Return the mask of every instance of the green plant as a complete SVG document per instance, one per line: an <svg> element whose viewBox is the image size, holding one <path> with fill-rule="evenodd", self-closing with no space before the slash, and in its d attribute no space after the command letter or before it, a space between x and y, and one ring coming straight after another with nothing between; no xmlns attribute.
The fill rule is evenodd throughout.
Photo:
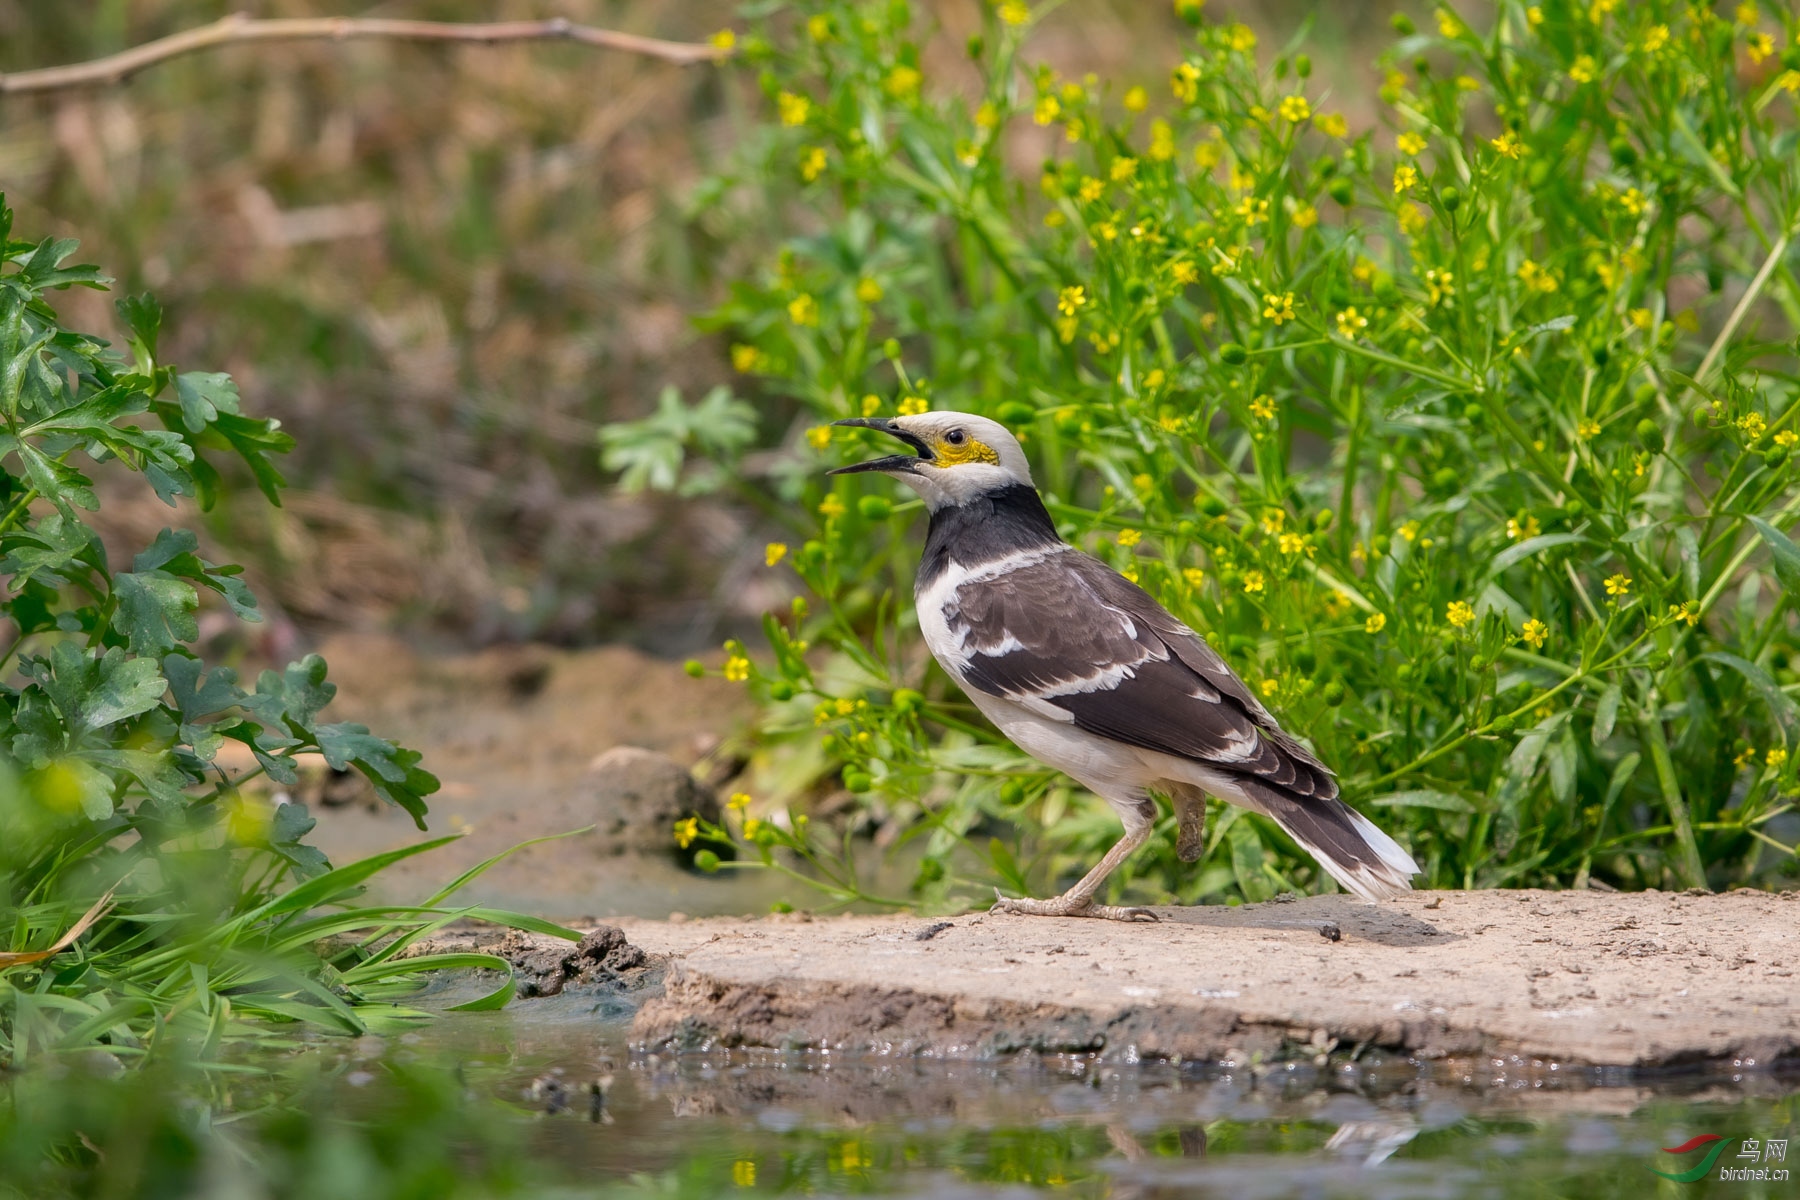
<svg viewBox="0 0 1800 1200"><path fill-rule="evenodd" d="M191 650L203 591L246 619L257 620L256 603L234 567L206 563L191 532L166 529L122 571L81 516L98 504L82 462L140 472L164 500L190 495L209 507L225 488L213 458L235 454L271 503L283 481L269 458L291 445L273 421L246 416L228 376L180 371L158 359L159 309L147 295L118 303L131 334L126 358L95 337L63 327L47 299L54 290L105 283L94 267L68 265L74 242L13 239L11 213L0 199L0 565L8 585L0 607L14 679L0 686L0 1066L21 1064L38 1054L102 1044L121 1054L142 1054L163 1039L197 1040L211 1059L225 1036L259 1029L245 1018L296 1020L354 1033L392 1012L358 1010L363 1000L391 1001L432 966L506 966L491 956L397 959L420 935L442 924L445 893L416 908L349 908L364 882L384 865L437 842L334 869L303 839L314 824L303 803L276 804L242 789L255 775L293 784L298 756L316 753L334 768L361 771L379 795L422 820L437 780L419 766L419 756L354 724L321 720L334 689L318 656L263 674L248 691L228 667L207 668ZM259 766L232 777L216 761L227 741L246 746ZM314 943L359 935L321 957ZM506 913L491 916L565 933Z"/></svg>
<svg viewBox="0 0 1800 1200"><path fill-rule="evenodd" d="M994 415L1020 432L1062 532L1120 567L1209 638L1341 775L1346 794L1410 844L1431 885L1714 886L1793 874L1793 807L1800 654L1792 603L1800 555L1785 531L1800 513L1793 336L1800 324L1799 50L1794 17L1684 3L1499 4L1478 25L1446 7L1380 57L1379 127L1359 128L1320 99L1297 41L1269 55L1249 28L1176 4L1194 33L1155 88L1060 76L1021 57L1037 12L1006 0L967 44L975 91L933 87L906 3L808 3L755 19L742 45L773 113L734 175L803 227L710 318L736 337L735 366L815 420L937 406ZM794 571L813 603L769 625L769 658L730 645L726 670L765 700L754 769L771 780L795 757L923 849L916 896L937 904L993 881L1043 892L1112 836L1105 812L1005 746L922 656L905 597L921 513L866 479L820 480L842 454L822 426L793 441L781 481L794 508L816 512L768 562ZM1163 837L1114 891L1189 901L1328 887L1303 854L1259 817L1215 809L1205 864L1185 870ZM1008 823L1025 832L1025 854L956 854L971 832ZM733 823L695 835L743 839ZM792 748L821 735L824 757Z"/></svg>

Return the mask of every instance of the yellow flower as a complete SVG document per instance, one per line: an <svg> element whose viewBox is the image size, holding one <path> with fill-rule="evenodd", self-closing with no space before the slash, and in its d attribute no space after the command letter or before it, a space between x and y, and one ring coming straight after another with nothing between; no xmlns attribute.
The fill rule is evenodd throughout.
<svg viewBox="0 0 1800 1200"><path fill-rule="evenodd" d="M1200 71L1192 63L1182 62L1175 67L1171 76L1171 88L1176 99L1184 103L1192 103L1197 100Z"/></svg>
<svg viewBox="0 0 1800 1200"><path fill-rule="evenodd" d="M808 18L807 25L808 37L815 42L822 43L830 40L832 33L832 23L830 17L824 14L816 14Z"/></svg>
<svg viewBox="0 0 1800 1200"><path fill-rule="evenodd" d="M1254 594L1264 591L1265 585L1265 577L1259 569L1246 572L1243 581L1243 591L1247 594Z"/></svg>
<svg viewBox="0 0 1800 1200"><path fill-rule="evenodd" d="M1536 29L1543 23L1544 17L1541 6L1533 5L1526 9L1526 17L1529 28Z"/></svg>
<svg viewBox="0 0 1800 1200"><path fill-rule="evenodd" d="M743 822L743 833L746 838L755 839L767 823L758 818L746 816ZM829 719L828 716L822 718L815 716L815 724L822 724L825 719Z"/></svg>
<svg viewBox="0 0 1800 1200"><path fill-rule="evenodd" d="M894 99L906 99L916 94L922 79L921 72L912 66L901 64L895 66L888 74L884 82L884 88Z"/></svg>
<svg viewBox="0 0 1800 1200"><path fill-rule="evenodd" d="M1541 524L1534 516L1526 515L1523 520L1515 519L1508 519L1506 531L1508 538L1515 541L1522 541L1537 537L1541 534Z"/></svg>
<svg viewBox="0 0 1800 1200"><path fill-rule="evenodd" d="M1629 592L1631 580L1628 576L1617 573L1606 578L1603 582L1604 589L1608 596L1616 598L1626 596Z"/></svg>
<svg viewBox="0 0 1800 1200"><path fill-rule="evenodd" d="M1475 618L1475 611L1471 605L1463 601L1453 601L1447 605L1446 618L1449 624L1458 629L1464 628L1473 622Z"/></svg>
<svg viewBox="0 0 1800 1200"><path fill-rule="evenodd" d="M1299 229L1308 229L1317 224L1318 216L1316 208L1309 204L1300 204L1294 211L1292 215L1292 223Z"/></svg>
<svg viewBox="0 0 1800 1200"><path fill-rule="evenodd" d="M1123 98L1123 105L1129 112L1138 113L1144 112L1148 105L1148 96L1146 90L1140 86L1133 86L1127 90Z"/></svg>
<svg viewBox="0 0 1800 1200"><path fill-rule="evenodd" d="M1598 71L1598 64L1592 55L1582 54L1576 58L1569 71L1569 78L1579 84L1585 84L1591 82L1596 78Z"/></svg>
<svg viewBox="0 0 1800 1200"><path fill-rule="evenodd" d="M1376 634L1382 631L1387 623L1387 616L1383 613L1378 611L1369 615L1364 623L1365 633Z"/></svg>
<svg viewBox="0 0 1800 1200"><path fill-rule="evenodd" d="M685 849L692 845L699 835L698 822L696 818L690 817L676 822L674 826L674 838L678 847Z"/></svg>
<svg viewBox="0 0 1800 1200"><path fill-rule="evenodd" d="M1747 747L1734 757L1734 765L1741 768L1753 761L1757 755L1754 747Z"/></svg>
<svg viewBox="0 0 1800 1200"><path fill-rule="evenodd" d="M1692 627L1697 624L1701 614L1701 606L1698 600L1689 600L1680 605L1669 605L1668 616L1671 622L1678 621L1684 621Z"/></svg>
<svg viewBox="0 0 1800 1200"><path fill-rule="evenodd" d="M732 682L743 682L748 679L750 670L750 663L747 658L739 654L732 654L724 664L723 673L725 679Z"/></svg>
<svg viewBox="0 0 1800 1200"><path fill-rule="evenodd" d="M1266 395L1260 395L1250 402L1249 408L1252 415L1262 421L1272 421L1276 415L1276 410L1272 396Z"/></svg>
<svg viewBox="0 0 1800 1200"><path fill-rule="evenodd" d="M1123 529L1117 536L1117 544L1124 548L1129 548L1137 545L1141 540L1142 536L1141 531L1134 529Z"/></svg>
<svg viewBox="0 0 1800 1200"><path fill-rule="evenodd" d="M810 112L810 102L807 97L783 90L777 95L777 104L781 123L788 126L797 126L805 123Z"/></svg>
<svg viewBox="0 0 1800 1200"><path fill-rule="evenodd" d="M1295 532L1282 533L1278 541L1278 547L1281 553L1288 555L1298 555L1306 549L1305 538Z"/></svg>
<svg viewBox="0 0 1800 1200"><path fill-rule="evenodd" d="M1751 0L1744 0L1735 8L1734 17L1737 23L1747 27L1756 25L1760 19L1759 7Z"/></svg>
<svg viewBox="0 0 1800 1200"><path fill-rule="evenodd" d="M1403 164L1396 167L1393 180L1394 194L1400 194L1415 186L1418 181L1419 176L1416 168L1407 164Z"/></svg>
<svg viewBox="0 0 1800 1200"><path fill-rule="evenodd" d="M1397 531L1402 538L1410 543L1417 540L1421 529L1419 521L1414 520L1405 522Z"/></svg>
<svg viewBox="0 0 1800 1200"><path fill-rule="evenodd" d="M808 441L815 450L823 451L828 447L832 439L831 426L815 426L808 430L806 436Z"/></svg>
<svg viewBox="0 0 1800 1200"><path fill-rule="evenodd" d="M1541 649L1545 643L1549 630L1547 625L1536 617L1525 621L1521 634L1522 639L1534 649Z"/></svg>
<svg viewBox="0 0 1800 1200"><path fill-rule="evenodd" d="M856 294L858 299L866 304L874 304L883 298L884 291L879 282L872 278L864 277L857 283Z"/></svg>
<svg viewBox="0 0 1800 1200"><path fill-rule="evenodd" d="M1078 186L1077 193L1081 201L1090 203L1097 200L1104 194L1105 186L1102 181L1094 177L1084 177Z"/></svg>
<svg viewBox="0 0 1800 1200"><path fill-rule="evenodd" d="M1462 31L1462 24L1455 14L1446 8L1439 8L1436 13L1437 22L1441 35L1447 38L1456 38Z"/></svg>
<svg viewBox="0 0 1800 1200"><path fill-rule="evenodd" d="M1170 267L1173 278L1177 285L1186 286L1196 282L1199 276L1198 269L1192 262L1185 260L1178 260Z"/></svg>
<svg viewBox="0 0 1800 1200"><path fill-rule="evenodd" d="M753 346L739 343L733 345L730 352L733 369L741 373L749 373L759 368L764 362L762 352Z"/></svg>
<svg viewBox="0 0 1800 1200"><path fill-rule="evenodd" d="M1426 214L1422 205L1410 204L1402 207L1397 214L1397 221L1403 232L1410 236L1416 235L1423 229L1426 223Z"/></svg>
<svg viewBox="0 0 1800 1200"><path fill-rule="evenodd" d="M1654 54L1661 50L1670 40L1670 30L1668 26L1663 24L1657 24L1646 30L1641 46L1642 50L1648 54Z"/></svg>
<svg viewBox="0 0 1800 1200"><path fill-rule="evenodd" d="M1774 42L1772 36L1766 33L1758 32L1748 36L1746 40L1746 50L1752 64L1759 64L1774 52Z"/></svg>
<svg viewBox="0 0 1800 1200"><path fill-rule="evenodd" d="M1647 331L1651 329L1654 321L1653 315L1648 308L1632 308L1628 314L1628 318L1633 326L1642 331Z"/></svg>
<svg viewBox="0 0 1800 1200"><path fill-rule="evenodd" d="M1182 571L1183 578L1192 588L1199 589L1205 581L1205 573L1202 569L1195 567L1189 567Z"/></svg>
<svg viewBox="0 0 1800 1200"><path fill-rule="evenodd" d="M1785 429L1776 433L1773 437L1774 444L1783 449L1791 449L1800 439L1800 435L1792 430Z"/></svg>
<svg viewBox="0 0 1800 1200"><path fill-rule="evenodd" d="M1788 759L1788 751L1782 747L1774 747L1767 751L1765 758L1766 765L1772 769L1780 769Z"/></svg>
<svg viewBox="0 0 1800 1200"><path fill-rule="evenodd" d="M1620 195L1619 200L1621 204L1631 216L1637 217L1642 215L1647 205L1646 199L1640 191L1634 187L1628 189Z"/></svg>
<svg viewBox="0 0 1800 1200"><path fill-rule="evenodd" d="M1270 320L1278 326L1289 320L1295 319L1294 305L1296 300L1292 292L1280 294L1265 294L1264 299L1265 303L1262 314L1264 318Z"/></svg>
<svg viewBox="0 0 1800 1200"><path fill-rule="evenodd" d="M1249 27L1241 23L1236 23L1229 27L1228 34L1230 48L1239 53L1248 53L1254 49L1257 43L1256 35Z"/></svg>
<svg viewBox="0 0 1800 1200"><path fill-rule="evenodd" d="M1152 160L1164 162L1172 160L1175 155L1175 143L1173 129L1167 121L1156 119L1151 122L1151 136L1149 154Z"/></svg>
<svg viewBox="0 0 1800 1200"><path fill-rule="evenodd" d="M1453 272L1428 269L1424 274L1431 305L1436 306L1455 296L1454 277Z"/></svg>
<svg viewBox="0 0 1800 1200"><path fill-rule="evenodd" d="M814 181L825 171L827 164L827 154L823 148L814 146L803 149L800 159L800 171L804 180L808 182Z"/></svg>
<svg viewBox="0 0 1800 1200"><path fill-rule="evenodd" d="M1400 134L1396 140L1397 148L1404 154L1415 157L1427 148L1428 143L1426 138L1415 131L1410 130Z"/></svg>
<svg viewBox="0 0 1800 1200"><path fill-rule="evenodd" d="M709 38L709 43L717 49L724 51L729 51L735 48L737 39L735 32L728 28L717 30Z"/></svg>
<svg viewBox="0 0 1800 1200"><path fill-rule="evenodd" d="M771 542L765 546L765 562L768 567L773 567L779 564L788 553L789 548L785 543L777 542Z"/></svg>
<svg viewBox="0 0 1800 1200"><path fill-rule="evenodd" d="M1349 130L1346 118L1340 112L1321 115L1315 122L1315 127L1328 136L1340 139L1347 137Z"/></svg>
<svg viewBox="0 0 1800 1200"><path fill-rule="evenodd" d="M1577 437L1581 440L1590 440L1598 436L1602 429L1598 422L1590 418L1581 420L1577 426Z"/></svg>
<svg viewBox="0 0 1800 1200"><path fill-rule="evenodd" d="M1038 99L1034 107L1033 119L1037 125L1046 126L1052 123L1059 115L1061 111L1061 105L1057 98L1051 95L1045 95Z"/></svg>
<svg viewBox="0 0 1800 1200"><path fill-rule="evenodd" d="M819 513L828 519L834 519L843 515L847 511L845 503L834 493L827 495L818 507Z"/></svg>
<svg viewBox="0 0 1800 1200"><path fill-rule="evenodd" d="M1268 219L1271 203L1266 199L1247 196L1240 201L1235 210L1248 226L1253 226Z"/></svg>
<svg viewBox="0 0 1800 1200"><path fill-rule="evenodd" d="M1209 171L1216 167L1221 160L1223 151L1219 143L1215 141L1204 141L1197 144L1194 149L1193 156L1196 166L1203 170Z"/></svg>
<svg viewBox="0 0 1800 1200"><path fill-rule="evenodd" d="M1113 160L1110 166L1109 173L1111 179L1115 182L1126 181L1135 175L1137 164L1136 159L1130 157L1122 156Z"/></svg>
<svg viewBox="0 0 1800 1200"><path fill-rule="evenodd" d="M1295 94L1282 99L1278 106L1278 111L1283 118L1291 123L1297 124L1306 120L1310 117L1312 111L1308 100L1302 95Z"/></svg>
<svg viewBox="0 0 1800 1200"><path fill-rule="evenodd" d="M740 1188L750 1188L755 1186L756 1180L756 1165L754 1161L745 1159L734 1161L732 1168L732 1176L734 1185Z"/></svg>
<svg viewBox="0 0 1800 1200"><path fill-rule="evenodd" d="M929 403L923 396L915 395L909 395L901 399L897 407L900 415L917 415L929 411Z"/></svg>
<svg viewBox="0 0 1800 1200"><path fill-rule="evenodd" d="M1368 328L1368 319L1353 306L1338 313L1335 318L1338 331L1344 338L1354 340L1360 332Z"/></svg>
<svg viewBox="0 0 1800 1200"><path fill-rule="evenodd" d="M1760 438L1766 427L1766 420L1760 413L1750 412L1737 419L1736 426L1746 439L1753 442Z"/></svg>
<svg viewBox="0 0 1800 1200"><path fill-rule="evenodd" d="M1146 390L1153 390L1160 387L1166 381L1166 373L1160 368L1154 368L1145 375L1143 382ZM1137 479L1148 479L1148 476L1138 476ZM1139 490L1147 490L1147 484L1145 488Z"/></svg>
<svg viewBox="0 0 1800 1200"><path fill-rule="evenodd" d="M1063 288L1059 293L1057 307L1059 312L1066 316L1072 316L1086 305L1085 287L1081 285L1072 285Z"/></svg>
<svg viewBox="0 0 1800 1200"><path fill-rule="evenodd" d="M801 326L816 326L818 322L818 313L817 304L812 296L802 293L789 302L787 309L789 315L794 324Z"/></svg>
<svg viewBox="0 0 1800 1200"><path fill-rule="evenodd" d="M1490 144L1496 152L1504 157L1515 160L1521 157L1525 150L1524 144L1510 131L1506 131L1499 137L1490 140Z"/></svg>
<svg viewBox="0 0 1800 1200"><path fill-rule="evenodd" d="M1526 259L1520 265L1517 274L1520 279L1528 288L1545 293L1555 293L1561 284L1554 273L1541 267L1530 259Z"/></svg>
<svg viewBox="0 0 1800 1200"><path fill-rule="evenodd" d="M742 812L751 803L752 797L746 792L739 791L732 794L727 803L727 809Z"/></svg>
<svg viewBox="0 0 1800 1200"><path fill-rule="evenodd" d="M1284 528L1286 513L1284 509L1276 508L1265 509L1261 519L1261 528L1265 534L1273 535L1278 533Z"/></svg>
<svg viewBox="0 0 1800 1200"><path fill-rule="evenodd" d="M1800 93L1800 70L1786 70L1776 78L1776 85L1790 94Z"/></svg>
<svg viewBox="0 0 1800 1200"><path fill-rule="evenodd" d="M1030 11L1028 6L1020 0L1005 0L999 7L998 12L1001 19L1008 25L1017 27L1027 24L1030 19Z"/></svg>
<svg viewBox="0 0 1800 1200"><path fill-rule="evenodd" d="M1279 691L1280 685L1278 680L1274 678L1266 678L1260 682L1259 687L1262 695L1266 698L1272 697Z"/></svg>

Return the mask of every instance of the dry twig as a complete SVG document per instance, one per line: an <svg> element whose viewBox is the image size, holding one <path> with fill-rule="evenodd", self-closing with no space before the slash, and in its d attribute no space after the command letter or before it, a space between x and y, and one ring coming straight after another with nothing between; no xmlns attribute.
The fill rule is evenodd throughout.
<svg viewBox="0 0 1800 1200"><path fill-rule="evenodd" d="M419 20L338 17L258 19L240 13L92 61L0 75L0 95L38 92L117 83L145 68L193 52L233 44L326 39L377 39L494 44L504 42L565 40L647 56L682 66L728 58L731 50L713 45L671 41L572 23L565 19L479 23L460 23Z"/></svg>

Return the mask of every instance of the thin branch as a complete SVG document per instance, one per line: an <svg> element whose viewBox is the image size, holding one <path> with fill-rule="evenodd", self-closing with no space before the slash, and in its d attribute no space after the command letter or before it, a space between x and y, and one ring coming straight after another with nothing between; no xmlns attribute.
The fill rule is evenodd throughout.
<svg viewBox="0 0 1800 1200"><path fill-rule="evenodd" d="M565 19L479 23L459 23L418 20L338 17L257 19L240 13L92 61L0 75L0 95L37 92L118 83L145 68L194 52L232 44L306 40L378 39L492 44L506 42L564 40L646 56L683 66L729 58L731 49L708 44L677 42L573 23Z"/></svg>

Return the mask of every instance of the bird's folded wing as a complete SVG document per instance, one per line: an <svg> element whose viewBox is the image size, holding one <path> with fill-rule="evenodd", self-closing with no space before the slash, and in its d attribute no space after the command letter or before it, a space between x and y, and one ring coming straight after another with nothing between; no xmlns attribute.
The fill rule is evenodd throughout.
<svg viewBox="0 0 1800 1200"><path fill-rule="evenodd" d="M1071 548L1001 575L966 584L950 594L944 616L961 649L960 672L966 684L1103 737L1200 762L1217 769L1250 776L1300 796L1335 797L1336 782L1318 760L1285 733L1216 652L1142 590L1104 564Z"/></svg>

